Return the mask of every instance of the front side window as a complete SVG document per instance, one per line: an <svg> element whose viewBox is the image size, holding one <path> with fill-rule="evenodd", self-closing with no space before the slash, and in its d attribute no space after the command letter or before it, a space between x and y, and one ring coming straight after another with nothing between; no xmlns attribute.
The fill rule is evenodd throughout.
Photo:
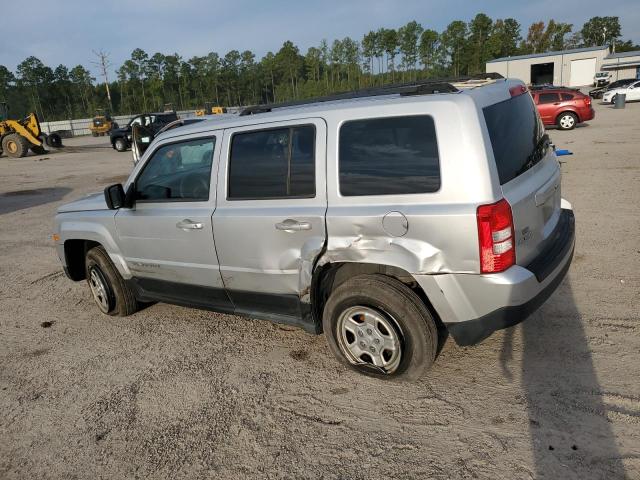
<svg viewBox="0 0 640 480"><path fill-rule="evenodd" d="M315 126L305 125L240 133L234 134L232 138L229 164L228 199L265 199L288 198L306 198L315 196Z"/></svg>
<svg viewBox="0 0 640 480"><path fill-rule="evenodd" d="M339 166L340 194L346 196L382 195L428 193L437 191L440 187L440 174L438 149L434 122L432 117L423 115L359 120L345 122L340 129L339 140Z"/></svg>
<svg viewBox="0 0 640 480"><path fill-rule="evenodd" d="M215 138L208 138L166 145L156 150L135 182L136 199L144 201L207 201L209 197L212 161L215 142Z"/></svg>

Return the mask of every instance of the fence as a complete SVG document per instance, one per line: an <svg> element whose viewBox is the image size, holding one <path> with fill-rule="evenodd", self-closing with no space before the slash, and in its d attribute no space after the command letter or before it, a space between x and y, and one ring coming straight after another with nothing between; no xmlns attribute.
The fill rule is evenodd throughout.
<svg viewBox="0 0 640 480"><path fill-rule="evenodd" d="M87 118L83 119L79 119L45 122L41 122L41 130L48 134L54 131L63 130L71 131L72 136L90 135L89 125L93 122L91 118ZM131 119L139 114L135 114L133 115L112 116L113 120L121 126L125 126ZM180 118L191 118L195 116L195 110L188 110L186 111L180 111L176 112ZM228 108L229 113L239 110L239 108Z"/></svg>

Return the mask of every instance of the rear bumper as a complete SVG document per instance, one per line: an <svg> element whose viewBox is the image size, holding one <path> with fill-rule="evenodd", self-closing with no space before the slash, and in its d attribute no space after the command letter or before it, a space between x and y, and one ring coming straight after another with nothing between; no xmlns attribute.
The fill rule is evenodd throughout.
<svg viewBox="0 0 640 480"><path fill-rule="evenodd" d="M545 302L562 281L571 264L575 242L575 224L573 212L563 208L558 226L548 247L526 267L516 265L501 273L484 275L472 274L449 274L433 276L415 275L416 279L426 292L433 306L455 340L460 345L472 345L480 342L497 330L520 323Z"/></svg>
<svg viewBox="0 0 640 480"><path fill-rule="evenodd" d="M581 111L581 118L582 122L591 120L595 118L595 110L591 107L583 113Z"/></svg>

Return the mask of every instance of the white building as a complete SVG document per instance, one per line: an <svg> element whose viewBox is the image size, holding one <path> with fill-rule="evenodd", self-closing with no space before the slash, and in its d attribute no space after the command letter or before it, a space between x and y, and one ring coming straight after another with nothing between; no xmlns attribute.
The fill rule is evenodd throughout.
<svg viewBox="0 0 640 480"><path fill-rule="evenodd" d="M505 77L517 78L530 85L549 83L554 85L578 87L592 85L595 73L601 70L606 58L611 57L608 46L599 46L567 50L500 58L486 62L486 73L497 72Z"/></svg>
<svg viewBox="0 0 640 480"><path fill-rule="evenodd" d="M601 67L603 71L611 72L612 76L612 81L624 79L640 79L640 51L629 51L631 52L614 53L605 57L602 67Z"/></svg>

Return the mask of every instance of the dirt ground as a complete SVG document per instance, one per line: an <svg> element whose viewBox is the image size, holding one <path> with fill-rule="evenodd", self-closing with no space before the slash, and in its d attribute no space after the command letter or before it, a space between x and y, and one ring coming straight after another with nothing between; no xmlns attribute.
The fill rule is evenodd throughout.
<svg viewBox="0 0 640 480"><path fill-rule="evenodd" d="M431 372L417 384L397 384L378 381L349 371L332 358L323 337L267 322L159 304L124 319L100 315L84 282L74 284L63 275L50 238L56 206L125 178L131 167L131 155L114 152L103 138L73 138L64 151L19 160L0 157L0 478L321 478L640 479L640 102L620 111L598 104L596 120L571 132L548 131L559 148L569 148L575 155L563 158L563 195L573 203L577 221L577 247L573 264L562 286L541 309L520 326L496 334L476 347L461 348L449 339Z"/></svg>

